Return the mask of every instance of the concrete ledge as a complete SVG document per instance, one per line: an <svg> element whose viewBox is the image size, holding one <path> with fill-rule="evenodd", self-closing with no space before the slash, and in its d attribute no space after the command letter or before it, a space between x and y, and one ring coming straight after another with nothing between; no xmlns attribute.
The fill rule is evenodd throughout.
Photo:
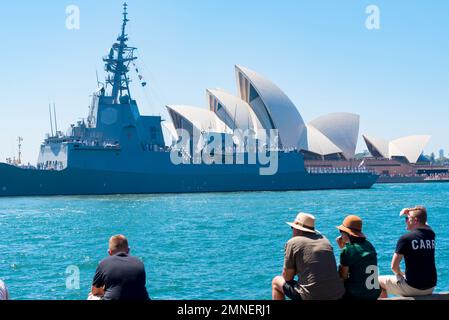
<svg viewBox="0 0 449 320"><path fill-rule="evenodd" d="M420 301L439 300L449 300L449 292L446 292L442 293L437 293L430 295L426 296L410 297L396 297L385 299L381 299L379 300L392 301Z"/></svg>

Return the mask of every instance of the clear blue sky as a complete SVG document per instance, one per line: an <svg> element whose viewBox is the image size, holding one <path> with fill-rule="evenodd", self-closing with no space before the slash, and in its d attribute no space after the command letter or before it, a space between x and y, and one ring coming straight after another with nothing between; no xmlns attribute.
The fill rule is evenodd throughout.
<svg viewBox="0 0 449 320"><path fill-rule="evenodd" d="M434 137L425 152L437 151L442 148L449 152L448 126L449 110L449 1L375 0L308 1L292 0L241 1L233 0L128 0L131 23L129 24L130 44L139 47L140 64L149 86L145 91L136 85L134 91L143 114L165 114L164 104L188 104L206 107L205 88L219 87L236 93L234 65L240 64L255 70L269 78L285 91L297 106L306 122L326 113L341 111L361 114L361 132L389 139L412 134L429 134ZM103 78L102 56L107 54L120 29L122 1L111 0L35 1L16 0L2 2L0 24L2 73L0 111L0 161L16 154L17 136L24 136L24 159L36 163L40 143L49 130L48 109L49 98L57 102L59 127L64 129L87 114L90 94L96 89L95 71ZM80 31L71 31L65 28L66 5L77 4L81 11ZM371 31L365 28L366 7L371 4L379 6L381 15L381 30ZM360 141L358 150L363 150L365 145Z"/></svg>

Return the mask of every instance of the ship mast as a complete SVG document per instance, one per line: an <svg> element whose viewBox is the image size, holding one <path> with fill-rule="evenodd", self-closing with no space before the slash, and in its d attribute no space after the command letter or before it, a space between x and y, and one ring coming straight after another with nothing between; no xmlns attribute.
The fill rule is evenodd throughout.
<svg viewBox="0 0 449 320"><path fill-rule="evenodd" d="M22 146L23 139L22 137L18 137L18 157L17 164L19 165L21 164L22 152L22 148L21 150Z"/></svg>
<svg viewBox="0 0 449 320"><path fill-rule="evenodd" d="M112 92L111 96L114 103L120 103L119 98L127 94L131 99L129 84L131 81L127 74L129 71L129 66L131 62L137 59L134 55L135 48L127 46L128 36L126 33L126 24L130 21L127 17L128 15L127 8L128 4L124 3L123 21L121 33L117 40L118 42L113 44L113 45L108 56L103 59L105 63L105 69L109 74L106 79L106 83L112 86Z"/></svg>

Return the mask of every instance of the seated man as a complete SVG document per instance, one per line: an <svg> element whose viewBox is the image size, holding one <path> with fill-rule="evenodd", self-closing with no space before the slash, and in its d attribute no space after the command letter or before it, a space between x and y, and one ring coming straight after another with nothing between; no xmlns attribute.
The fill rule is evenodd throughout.
<svg viewBox="0 0 449 320"><path fill-rule="evenodd" d="M111 237L109 244L109 257L100 262L93 280L92 291L89 300L103 299L104 300L149 300L149 296L146 287L146 274L144 264L138 259L129 255L130 251L126 237L121 235Z"/></svg>
<svg viewBox="0 0 449 320"><path fill-rule="evenodd" d="M435 262L435 234L427 223L427 210L423 207L418 207L414 208L401 210L401 216L405 216L408 233L400 238L397 244L396 251L392 260L391 266L394 276L387 276L379 277L379 282L382 289L381 298L387 298L389 294L407 297L416 296L431 295L437 283L437 274ZM403 258L405 261L405 274L401 271L400 264Z"/></svg>
<svg viewBox="0 0 449 320"><path fill-rule="evenodd" d="M294 223L288 223L291 227L293 231L293 238L288 241L285 250L284 270L282 275L274 278L272 284L272 296L273 300L284 300L286 296L293 300L337 300L343 298L345 291L343 282L338 276L336 261L332 247L329 241L315 230L315 217L309 214L300 213ZM298 281L294 280L295 275L298 275Z"/></svg>
<svg viewBox="0 0 449 320"><path fill-rule="evenodd" d="M5 284L1 279L0 281L0 301L5 300L9 300L9 296L7 288Z"/></svg>

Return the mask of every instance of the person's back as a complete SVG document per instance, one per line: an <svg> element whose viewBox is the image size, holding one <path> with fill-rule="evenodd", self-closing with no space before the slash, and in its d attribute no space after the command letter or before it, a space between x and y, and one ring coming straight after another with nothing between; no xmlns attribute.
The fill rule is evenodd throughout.
<svg viewBox="0 0 449 320"><path fill-rule="evenodd" d="M369 241L362 237L358 242L352 243L347 243L341 254L341 265L349 267L349 277L345 282L346 298L350 299L365 300L377 300L381 292L380 288L368 287L367 284L368 278L374 274L377 274L376 270L370 270L370 268L377 268L377 254L375 248Z"/></svg>
<svg viewBox="0 0 449 320"><path fill-rule="evenodd" d="M146 275L144 265L140 260L125 253L119 253L109 257L100 262L98 269L94 278L93 285L97 287L101 287L104 286L105 291L104 300L148 300L149 298L145 285L146 285Z"/></svg>
<svg viewBox="0 0 449 320"><path fill-rule="evenodd" d="M92 285L92 292L88 299L92 300L100 298L106 300L149 300L149 296L146 287L146 274L144 264L138 259L129 255L130 251L126 237L122 235L111 237L109 244L109 256L100 262L97 268Z"/></svg>
<svg viewBox="0 0 449 320"><path fill-rule="evenodd" d="M328 239L319 234L305 233L301 236L295 237L289 240L286 247L286 255L285 268L290 269L296 269L298 272L298 280L297 289L303 300L336 300L342 298L345 292L342 280L338 277L336 261L332 247Z"/></svg>
<svg viewBox="0 0 449 320"><path fill-rule="evenodd" d="M411 232L402 236L398 242L397 247L397 253L403 255L404 257L406 267L405 274L405 279L408 285L419 290L424 290L435 287L437 283L437 274L435 262L435 234L433 230L429 228L420 228L411 231Z"/></svg>

